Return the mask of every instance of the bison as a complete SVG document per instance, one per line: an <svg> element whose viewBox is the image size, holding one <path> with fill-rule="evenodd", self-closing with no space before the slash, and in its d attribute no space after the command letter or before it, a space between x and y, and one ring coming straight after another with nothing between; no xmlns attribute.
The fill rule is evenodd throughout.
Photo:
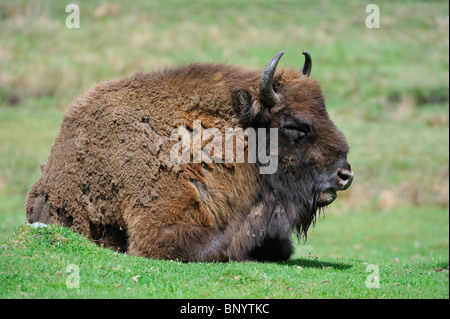
<svg viewBox="0 0 450 319"><path fill-rule="evenodd" d="M349 148L343 135L329 118L319 84L309 77L312 66L310 53L303 51L305 61L302 69L275 69L284 52L275 55L262 72L224 64L192 64L146 73L140 73L96 86L77 98L65 113L59 134L52 147L46 164L41 166L41 176L28 192L26 203L27 221L61 225L81 233L100 245L146 258L206 262L236 260L285 261L293 254L292 236L294 231L298 238L306 237L307 231L322 209L334 201L337 191L348 189L354 176L347 159ZM203 129L215 127L222 132L226 128L277 129L278 166L273 174L260 174L261 161L238 163L175 162L169 157L176 140L170 138L174 128L183 127L190 133L195 120L200 121Z"/></svg>

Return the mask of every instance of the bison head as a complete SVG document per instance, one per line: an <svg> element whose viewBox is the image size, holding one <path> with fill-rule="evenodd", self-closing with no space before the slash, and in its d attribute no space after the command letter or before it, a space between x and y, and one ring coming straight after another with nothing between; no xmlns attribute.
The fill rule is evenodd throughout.
<svg viewBox="0 0 450 319"><path fill-rule="evenodd" d="M299 234L305 235L310 225L315 219L318 210L332 203L337 198L337 191L348 189L353 179L353 173L347 159L349 148L343 135L329 118L319 84L309 77L312 66L311 56L304 50L305 61L301 71L291 69L276 71L276 67L284 52L279 52L266 66L259 83L259 91L250 89L237 88L233 90L233 105L243 126L257 128L278 128L278 144L279 164L276 173L269 175L259 175L263 200L268 209L286 212Z"/></svg>

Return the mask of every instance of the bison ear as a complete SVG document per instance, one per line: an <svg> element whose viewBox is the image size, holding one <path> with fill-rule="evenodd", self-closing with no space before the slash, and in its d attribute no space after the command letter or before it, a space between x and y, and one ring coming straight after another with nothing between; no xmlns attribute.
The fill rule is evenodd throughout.
<svg viewBox="0 0 450 319"><path fill-rule="evenodd" d="M258 102L252 100L252 97L248 91L242 88L238 87L232 90L232 102L233 108L235 113L239 119L242 125L247 126L251 125L257 117L260 110L260 106Z"/></svg>

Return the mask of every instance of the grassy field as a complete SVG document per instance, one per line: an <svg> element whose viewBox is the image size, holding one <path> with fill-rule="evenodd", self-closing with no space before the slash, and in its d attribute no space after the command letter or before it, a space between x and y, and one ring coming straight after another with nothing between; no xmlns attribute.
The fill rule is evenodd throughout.
<svg viewBox="0 0 450 319"><path fill-rule="evenodd" d="M326 220L307 243L302 245L291 259L284 263L229 262L225 263L186 263L151 260L117 253L97 246L82 236L60 227L49 227L36 229L26 226L19 227L10 237L0 242L1 266L0 278L2 283L0 297L17 298L184 298L188 299L207 298L419 298L448 298L448 240L448 211L440 209L431 210L424 209L415 211L398 211L392 212L405 218L411 216L418 219L405 223L398 222L384 227L386 216L372 213L369 217L355 214L345 221L333 216ZM73 264L77 267L79 287L71 287L75 274ZM363 231L357 227L367 223L374 227L376 231ZM416 236L418 230L428 231L423 237ZM378 280L372 279L375 274L373 266L377 267ZM422 224L431 212L433 218Z"/></svg>
<svg viewBox="0 0 450 319"><path fill-rule="evenodd" d="M449 298L449 26L449 5L447 1L378 1L380 12L380 29L368 29L365 24L367 3L358 0L340 1L210 1L78 1L80 12L80 29L67 29L64 1L0 1L0 298L87 298L91 297L176 298ZM300 242L294 256L287 263L250 263L200 264L156 261L120 254L95 246L81 236L57 227L34 229L26 226L24 203L27 191L40 175L39 164L45 163L52 143L58 133L64 110L77 95L100 81L192 61L224 62L261 69L277 51L286 50L280 66L300 68L303 61L300 49L308 50L313 58L312 77L321 82L330 115L346 136L351 149L349 159L356 176L352 187L341 195L318 221L305 242ZM79 268L80 288L67 289L67 266L73 264ZM376 265L378 270L379 288L368 288L366 283Z"/></svg>

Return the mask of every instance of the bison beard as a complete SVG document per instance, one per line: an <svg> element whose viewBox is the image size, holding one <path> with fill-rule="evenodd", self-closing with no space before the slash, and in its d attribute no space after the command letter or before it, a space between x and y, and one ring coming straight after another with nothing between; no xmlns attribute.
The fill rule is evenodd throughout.
<svg viewBox="0 0 450 319"><path fill-rule="evenodd" d="M312 63L309 54L305 52L306 61L300 72L294 69L275 70L283 52L279 52L270 62L262 73L226 65L195 64L137 75L98 85L76 99L66 113L58 136L53 145L46 164L41 167L42 175L29 191L26 206L28 222L41 222L65 226L81 233L100 245L134 255L160 259L176 259L184 261L271 260L287 260L294 250L291 240L293 231L306 238L307 232L320 210L334 200L337 191L347 189L354 177L347 160L348 146L342 134L328 117L319 85L309 77ZM279 167L274 174L259 174L260 163L207 164L203 163L174 163L168 154L175 143L170 138L173 129L184 125L189 131L194 120L201 120L203 128L215 127L222 132L227 128L275 128L279 131L278 152Z"/></svg>
<svg viewBox="0 0 450 319"><path fill-rule="evenodd" d="M314 180L314 176L310 174L306 174L303 176L298 176L287 174L282 174L277 173L270 175L261 175L262 183L269 189L263 194L273 194L264 201L268 207L276 207L281 205L285 214L290 220L290 225L294 225L297 235L299 238L303 235L306 239L308 229L315 220L318 210L322 207L318 207L319 193L315 188L318 183Z"/></svg>

